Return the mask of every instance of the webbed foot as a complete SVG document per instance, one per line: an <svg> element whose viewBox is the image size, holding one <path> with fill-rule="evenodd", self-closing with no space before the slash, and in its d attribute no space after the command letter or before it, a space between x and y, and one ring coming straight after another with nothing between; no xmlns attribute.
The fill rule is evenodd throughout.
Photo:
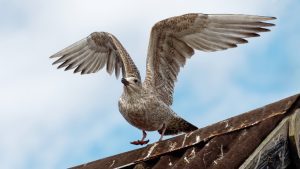
<svg viewBox="0 0 300 169"><path fill-rule="evenodd" d="M131 144L136 145L143 145L148 143L150 141L148 140L136 140L138 141L134 141L130 142Z"/></svg>

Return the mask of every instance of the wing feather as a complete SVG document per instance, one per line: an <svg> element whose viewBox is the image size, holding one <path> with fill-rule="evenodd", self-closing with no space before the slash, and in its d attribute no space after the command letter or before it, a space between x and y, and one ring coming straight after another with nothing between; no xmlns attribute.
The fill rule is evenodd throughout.
<svg viewBox="0 0 300 169"><path fill-rule="evenodd" d="M100 55L100 54L99 52L96 60L96 63L93 70L91 71L94 72L98 72L100 69L99 70L101 62Z"/></svg>
<svg viewBox="0 0 300 169"><path fill-rule="evenodd" d="M73 52L75 53L67 53L63 55L58 59L54 62L53 61L53 65L56 64L63 62L64 62L69 59L75 57L84 53L86 49L87 51L88 47L82 49L81 50L75 51Z"/></svg>
<svg viewBox="0 0 300 169"><path fill-rule="evenodd" d="M85 66L82 71L81 74L88 74L88 73L90 70L93 63L95 59L94 58L94 53L90 53L87 57L87 58Z"/></svg>
<svg viewBox="0 0 300 169"><path fill-rule="evenodd" d="M114 67L115 65L115 61L114 63L115 59L111 59L113 58L111 56L115 54L112 52L110 54L110 58L109 56L108 58L106 66L106 69L109 74L112 74L113 72Z"/></svg>
<svg viewBox="0 0 300 169"><path fill-rule="evenodd" d="M120 74L120 69L122 65L120 63L119 58L116 58L115 67L115 76L118 78Z"/></svg>
<svg viewBox="0 0 300 169"><path fill-rule="evenodd" d="M92 55L95 53L91 52L90 52L83 60L77 67L74 71L74 73L82 72L80 73L83 74L83 70L86 69L86 68L94 56ZM102 60L106 58L104 57L102 58L100 59Z"/></svg>
<svg viewBox="0 0 300 169"><path fill-rule="evenodd" d="M50 58L61 57L63 55L67 55L73 53L75 53L85 47L86 47L86 39L82 39L82 40L76 42L69 46L57 53L51 56Z"/></svg>
<svg viewBox="0 0 300 169"><path fill-rule="evenodd" d="M89 54L91 52L87 51L83 51L83 53L81 54L75 55L75 56L70 58L65 61L63 61L65 62L58 67L59 68L61 68L67 66L67 68L65 70L73 69L75 67L79 64L84 61ZM91 54L93 54L92 52Z"/></svg>
<svg viewBox="0 0 300 169"><path fill-rule="evenodd" d="M265 22L276 18L272 17L268 17L251 15L229 14L210 15L204 14L188 14L179 16L166 19L159 22L152 27L148 50L146 76L143 86L155 91L162 101L171 106L173 98L174 85L181 67L185 65L187 59L191 57L194 53L194 49L209 52L224 50L237 47L238 44L243 44L248 42L245 38L256 37L260 35L258 33L271 31L265 27L274 26L274 24Z"/></svg>
<svg viewBox="0 0 300 169"><path fill-rule="evenodd" d="M91 65L89 71L88 69L88 73L97 72L96 70L97 70L98 65L100 61L99 57L99 53L97 53L94 60L93 59L93 63Z"/></svg>
<svg viewBox="0 0 300 169"><path fill-rule="evenodd" d="M185 42L182 41L177 39L178 38L174 38L172 39L173 41L173 48L177 50L176 51L180 53L184 60L185 62L185 58L189 58L190 57L194 54L194 50L188 46Z"/></svg>
<svg viewBox="0 0 300 169"><path fill-rule="evenodd" d="M75 69L74 72L75 73L81 72L81 74L88 74L97 72L103 68L106 64L106 71L111 75L114 71L117 78L120 73L121 68L123 77L128 75L133 76L140 78L139 72L137 68L127 52L118 40L111 34L104 32L94 32L87 37L69 46L55 54L49 58L59 58L52 64L60 64L58 68L66 67L65 70Z"/></svg>

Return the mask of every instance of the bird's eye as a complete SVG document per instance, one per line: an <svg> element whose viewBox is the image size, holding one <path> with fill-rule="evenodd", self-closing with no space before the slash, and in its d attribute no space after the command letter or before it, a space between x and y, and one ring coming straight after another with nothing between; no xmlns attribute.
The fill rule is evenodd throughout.
<svg viewBox="0 0 300 169"><path fill-rule="evenodd" d="M136 79L134 79L134 82L137 83L139 81Z"/></svg>

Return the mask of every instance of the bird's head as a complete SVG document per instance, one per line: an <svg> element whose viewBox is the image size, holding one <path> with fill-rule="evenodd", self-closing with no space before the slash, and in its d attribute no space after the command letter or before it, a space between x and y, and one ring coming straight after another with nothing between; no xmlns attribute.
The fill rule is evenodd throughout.
<svg viewBox="0 0 300 169"><path fill-rule="evenodd" d="M121 81L124 85L124 89L125 88L131 91L137 91L141 89L142 85L141 80L139 78L135 77L125 77L127 78L122 78Z"/></svg>

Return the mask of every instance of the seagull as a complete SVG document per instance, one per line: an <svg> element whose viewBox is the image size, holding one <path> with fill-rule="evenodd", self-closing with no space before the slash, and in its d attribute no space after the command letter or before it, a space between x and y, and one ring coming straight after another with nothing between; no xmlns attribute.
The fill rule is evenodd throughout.
<svg viewBox="0 0 300 169"><path fill-rule="evenodd" d="M49 58L58 58L53 64L59 64L58 68L65 68L65 70L74 69L74 73L89 74L97 72L106 66L106 70L110 75L114 72L117 79L122 72L123 92L118 102L119 111L126 120L130 124L142 131L142 139L130 143L138 145L143 145L148 143L146 131L158 131L161 135L159 141L162 141L164 135L172 135L194 131L198 128L175 113L172 109L174 87L180 68L184 66L187 60L193 56L195 50L210 52L219 51L237 47L238 44L243 44L248 42L245 38L261 36L257 33L271 31L265 27L275 26L275 24L265 22L277 18L263 16L236 14L212 14L190 13L179 16L171 17L157 23L152 27L151 32L146 63L146 75L143 82L138 69L129 55L118 39L112 34L105 32L94 32L85 38L76 42L53 55Z"/></svg>

